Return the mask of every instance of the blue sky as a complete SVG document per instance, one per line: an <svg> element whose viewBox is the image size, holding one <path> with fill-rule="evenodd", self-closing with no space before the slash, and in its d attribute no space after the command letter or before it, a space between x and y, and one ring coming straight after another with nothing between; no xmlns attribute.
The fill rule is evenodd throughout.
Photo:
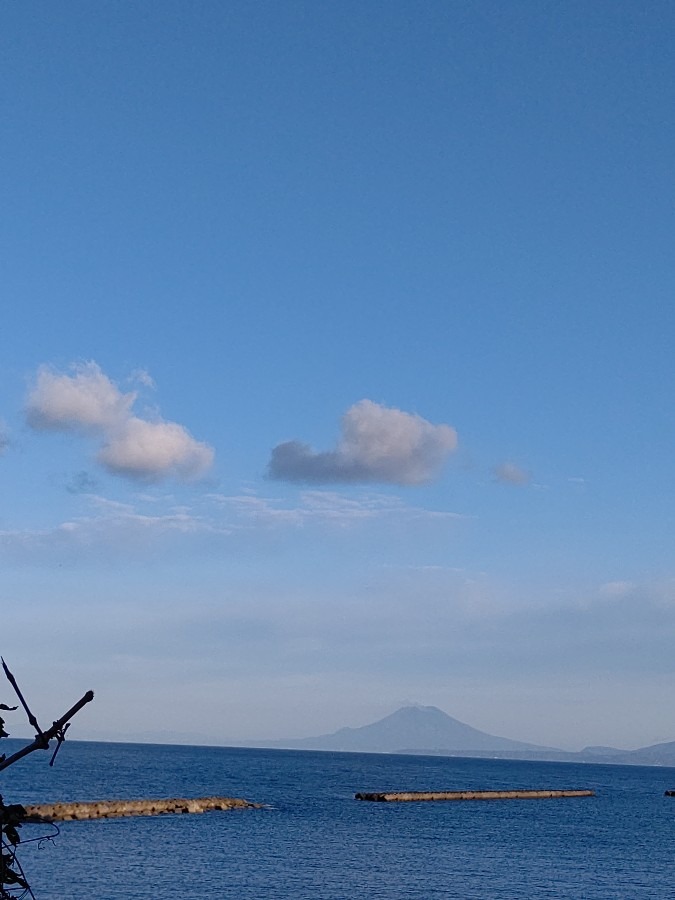
<svg viewBox="0 0 675 900"><path fill-rule="evenodd" d="M298 736L366 723L409 701L435 705L481 729L565 748L600 742L631 746L675 738L675 571L673 567L674 329L673 6L664 2L305 2L25 2L2 9L3 155L0 516L2 651L47 719L91 686L98 697L78 723L79 734L94 737L170 732L226 741Z"/></svg>

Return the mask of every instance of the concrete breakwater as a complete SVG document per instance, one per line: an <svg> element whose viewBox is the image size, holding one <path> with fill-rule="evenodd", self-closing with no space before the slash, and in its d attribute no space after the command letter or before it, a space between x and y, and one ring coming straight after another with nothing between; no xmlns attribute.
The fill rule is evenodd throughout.
<svg viewBox="0 0 675 900"><path fill-rule="evenodd" d="M579 797L595 797L595 792L591 790L464 790L462 791L425 792L393 792L359 793L355 794L355 799L360 800L380 802L433 801L449 800L453 801L468 800L538 799L564 798Z"/></svg>
<svg viewBox="0 0 675 900"><path fill-rule="evenodd" d="M261 808L261 804L252 803L244 799L212 796L213 797L183 799L179 798L136 800L121 800L86 802L66 802L26 806L26 821L60 821L170 814L199 813L215 810L225 810L245 808Z"/></svg>

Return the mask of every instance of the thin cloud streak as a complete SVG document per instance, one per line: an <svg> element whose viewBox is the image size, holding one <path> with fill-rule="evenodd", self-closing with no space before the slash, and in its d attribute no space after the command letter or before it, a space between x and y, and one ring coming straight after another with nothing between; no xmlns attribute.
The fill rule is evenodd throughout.
<svg viewBox="0 0 675 900"><path fill-rule="evenodd" d="M91 494L98 489L98 482L89 472L82 470L70 476L65 485L66 491L71 494Z"/></svg>
<svg viewBox="0 0 675 900"><path fill-rule="evenodd" d="M316 490L301 492L297 503L291 504L277 498L261 497L254 494L229 495L215 494L208 495L208 499L219 505L230 509L237 519L245 523L266 526L302 526L310 524L330 524L343 527L367 521L396 518L453 520L466 518L458 513L432 510L406 505L400 498L376 494L368 494L357 497L346 497L336 492Z"/></svg>
<svg viewBox="0 0 675 900"><path fill-rule="evenodd" d="M86 490L91 486L86 473L80 473L80 480L75 480L71 493L84 504L85 513L47 528L0 530L0 559L12 564L50 564L57 560L72 563L95 559L109 560L155 558L160 552L189 553L211 552L217 547L224 551L238 536L254 547L269 531L290 533L298 529L344 529L375 525L380 522L407 520L451 521L464 518L458 514L407 506L399 498L376 495L348 498L333 492L309 491L302 493L298 502L291 504L279 499L248 494L235 495L209 494L193 506L176 505L172 497L137 496L138 506L109 499Z"/></svg>
<svg viewBox="0 0 675 900"><path fill-rule="evenodd" d="M0 456L2 456L8 449L10 445L10 440L9 433L7 428L2 420L0 420Z"/></svg>
<svg viewBox="0 0 675 900"><path fill-rule="evenodd" d="M155 516L143 515L122 504L115 504L95 515L79 517L44 529L0 530L0 558L9 564L36 565L56 562L75 565L92 559L115 560L136 560L155 553L159 549L196 536L213 534L219 531L214 525L186 512L179 511Z"/></svg>

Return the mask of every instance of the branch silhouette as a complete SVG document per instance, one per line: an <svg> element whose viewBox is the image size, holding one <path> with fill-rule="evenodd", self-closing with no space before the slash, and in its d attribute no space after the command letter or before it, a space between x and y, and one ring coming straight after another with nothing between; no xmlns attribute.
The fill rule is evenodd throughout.
<svg viewBox="0 0 675 900"><path fill-rule="evenodd" d="M16 848L21 842L19 831L26 816L26 809L19 804L6 805L0 794L0 900L15 900L22 897L35 898L16 854ZM93 700L95 694L91 690L86 692L70 709L43 731L27 702L14 676L0 656L0 661L5 674L36 733L34 740L10 756L0 755L0 772L36 750L44 750L49 749L51 741L56 740L56 745L50 763L51 767L54 763L56 756L64 740L72 718L87 704ZM4 727L4 719L0 716L0 738L5 738L9 736ZM18 707L0 703L0 711L15 711Z"/></svg>

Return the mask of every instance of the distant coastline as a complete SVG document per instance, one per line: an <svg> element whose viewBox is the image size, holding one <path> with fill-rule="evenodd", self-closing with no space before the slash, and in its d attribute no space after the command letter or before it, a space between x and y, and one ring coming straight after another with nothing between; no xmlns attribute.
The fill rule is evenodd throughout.
<svg viewBox="0 0 675 900"><path fill-rule="evenodd" d="M377 722L354 728L344 727L330 734L304 738L232 741L209 735L167 731L119 734L104 732L77 738L89 742L268 749L412 755L421 756L626 765L675 767L675 740L628 750L604 746L589 746L577 751L535 745L483 732L455 719L436 707L428 706L413 706L402 708ZM13 732L11 737L20 742L31 739L32 735Z"/></svg>
<svg viewBox="0 0 675 900"><path fill-rule="evenodd" d="M273 748L389 753L436 756L587 763L659 766L675 766L675 741L656 744L632 750L590 746L578 751L568 751L546 746L539 746L490 734L474 728L450 716L435 706L408 706L376 722L357 728L343 728L331 734L297 740L267 742L258 746Z"/></svg>

